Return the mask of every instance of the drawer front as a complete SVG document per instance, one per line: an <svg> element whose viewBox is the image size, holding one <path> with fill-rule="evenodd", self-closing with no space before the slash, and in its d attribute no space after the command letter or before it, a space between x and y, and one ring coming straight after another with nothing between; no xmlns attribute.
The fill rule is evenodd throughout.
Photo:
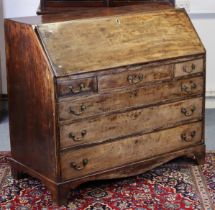
<svg viewBox="0 0 215 210"><path fill-rule="evenodd" d="M109 169L126 164L152 157L156 155L162 154L170 152L184 148L202 142L202 123L198 122L181 126L174 128L135 137L127 138L119 141L111 142L100 145L95 146L74 151L66 151L61 153L61 167L62 179L65 180L83 176L87 174L102 170Z"/></svg>
<svg viewBox="0 0 215 210"><path fill-rule="evenodd" d="M93 92L97 92L97 82L96 77L92 77L92 78L72 79L58 79L57 84L57 92L59 97L72 96L86 93Z"/></svg>
<svg viewBox="0 0 215 210"><path fill-rule="evenodd" d="M106 75L98 77L98 81L99 91L104 91L106 90L132 86L136 85L140 86L148 83L157 81L162 80L166 80L171 79L173 66L171 65L162 65L164 66L151 67L147 67L147 68L143 66L132 67L128 68L128 70L123 72L110 75Z"/></svg>
<svg viewBox="0 0 215 210"><path fill-rule="evenodd" d="M204 60L202 59L196 59L198 60L194 60L180 63L176 64L175 63L174 72L175 77L185 76L187 75L203 72L204 68Z"/></svg>
<svg viewBox="0 0 215 210"><path fill-rule="evenodd" d="M128 108L135 107L152 104L155 104L161 101L175 99L195 94L203 94L203 80L202 76L197 78L180 80L176 81L171 81L171 82L152 85L149 88L148 86L133 90L128 91L116 92L112 94L95 95L81 99L74 100L70 101L62 102L58 104L59 114L59 121L68 120L74 120L109 112L117 111Z"/></svg>
<svg viewBox="0 0 215 210"><path fill-rule="evenodd" d="M168 104L157 106L153 106L148 108L129 111L124 113L120 113L107 116L103 116L74 123L66 125L60 126L60 144L61 148L63 148L83 144L89 144L93 142L101 142L105 140L118 138L119 137L125 137L132 134L143 132L147 132L166 127L170 127L170 126L183 121L199 118L202 116L202 98L196 98Z"/></svg>

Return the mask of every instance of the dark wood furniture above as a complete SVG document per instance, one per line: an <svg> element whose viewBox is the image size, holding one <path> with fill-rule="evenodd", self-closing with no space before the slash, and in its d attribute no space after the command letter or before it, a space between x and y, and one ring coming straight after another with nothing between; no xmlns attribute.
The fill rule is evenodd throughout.
<svg viewBox="0 0 215 210"><path fill-rule="evenodd" d="M22 173L27 173L43 181L51 191L55 200L60 203L65 201L69 190L86 181L124 177L142 173L177 157L186 156L195 158L198 163L203 163L205 154L204 133L205 73L205 50L185 11L172 9L146 12L141 12L141 4L135 9L135 7L107 8L85 12L77 11L61 15L48 15L31 18L21 18L13 20L6 20L5 24L7 57L10 129L12 156L12 174L17 177Z"/></svg>
<svg viewBox="0 0 215 210"><path fill-rule="evenodd" d="M2 116L3 109L2 100L2 95L0 91L0 122L1 124Z"/></svg>
<svg viewBox="0 0 215 210"><path fill-rule="evenodd" d="M0 121L1 123L2 115L2 110L3 108L2 103L2 99L1 86L0 89ZM1 76L0 78L0 86L1 84ZM0 73L1 73L1 72L0 71Z"/></svg>
<svg viewBox="0 0 215 210"><path fill-rule="evenodd" d="M67 11L71 11L82 10L87 7L114 7L118 6L137 5L144 5L145 9L151 10L154 9L165 9L174 7L174 0L133 0L131 1L125 0L78 0L41 0L39 9L38 10L38 14L62 13L63 13Z"/></svg>
<svg viewBox="0 0 215 210"><path fill-rule="evenodd" d="M1 73L1 53L0 55L0 121L1 123L2 115L2 111L3 107L2 102L2 86Z"/></svg>

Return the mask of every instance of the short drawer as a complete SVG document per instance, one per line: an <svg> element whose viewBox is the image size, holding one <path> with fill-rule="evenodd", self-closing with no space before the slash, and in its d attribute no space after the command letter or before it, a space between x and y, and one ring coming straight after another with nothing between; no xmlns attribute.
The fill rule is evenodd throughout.
<svg viewBox="0 0 215 210"><path fill-rule="evenodd" d="M92 95L92 96L69 101L61 102L58 104L59 114L59 121L68 120L72 120L81 119L87 117L120 110L128 108L141 106L159 103L161 101L175 99L184 97L196 94L203 94L203 83L204 85L203 77L196 77L198 78L185 79L152 85L149 87L143 87L133 90L116 92L108 94Z"/></svg>
<svg viewBox="0 0 215 210"><path fill-rule="evenodd" d="M98 83L99 91L106 91L106 90L132 86L136 85L140 86L153 82L161 80L166 80L171 79L172 73L173 65L167 65L152 67L145 67L144 65L140 66L132 67L128 67L127 70L120 73L111 74L107 75L100 76L98 79Z"/></svg>
<svg viewBox="0 0 215 210"><path fill-rule="evenodd" d="M176 77L185 76L187 75L203 72L204 68L204 60L202 59L196 59L198 60L194 60L180 63L175 64L174 71L175 78Z"/></svg>
<svg viewBox="0 0 215 210"><path fill-rule="evenodd" d="M61 148L69 147L78 145L89 144L96 142L101 142L106 140L113 139L139 133L147 132L171 126L181 122L182 121L186 121L202 117L202 98L195 98L186 100L173 103L167 104L129 111L122 113L114 114L107 116L102 116L91 119L85 120L70 124L60 126L60 144Z"/></svg>
<svg viewBox="0 0 215 210"><path fill-rule="evenodd" d="M92 146L94 147L85 148L73 151L66 151L61 153L61 169L62 179L66 180L83 176L95 172L113 168L119 166L149 158L158 155L178 150L202 142L202 123L198 122L181 126L144 135L140 136L127 138L119 141L111 142L100 145Z"/></svg>
<svg viewBox="0 0 215 210"><path fill-rule="evenodd" d="M92 92L97 92L97 82L96 77L88 77L90 78L72 79L67 78L65 79L58 79L57 84L57 91L58 97L72 96L76 95L81 94Z"/></svg>

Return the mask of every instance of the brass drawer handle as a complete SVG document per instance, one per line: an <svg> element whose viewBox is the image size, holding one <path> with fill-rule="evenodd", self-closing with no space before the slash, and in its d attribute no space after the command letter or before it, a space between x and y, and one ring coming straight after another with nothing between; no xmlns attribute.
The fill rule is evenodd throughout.
<svg viewBox="0 0 215 210"><path fill-rule="evenodd" d="M86 90L87 89L84 83L81 83L76 89L72 86L70 86L68 87L73 94L76 94L81 93L81 92Z"/></svg>
<svg viewBox="0 0 215 210"><path fill-rule="evenodd" d="M194 105L190 108L183 108L185 107L181 108L181 113L182 113L186 116L192 116L192 115L196 109L196 108Z"/></svg>
<svg viewBox="0 0 215 210"><path fill-rule="evenodd" d="M143 74L132 74L134 75L129 75L127 78L128 82L131 84L136 84L142 81L144 77Z"/></svg>
<svg viewBox="0 0 215 210"><path fill-rule="evenodd" d="M194 70L195 72L196 66L194 63L191 65L191 68L187 66L185 66L183 67L183 71L187 73L192 73Z"/></svg>
<svg viewBox="0 0 215 210"><path fill-rule="evenodd" d="M74 141L82 141L86 135L87 133L87 131L86 130L82 130L81 133L81 135L80 136L76 136L74 133L70 132L69 134L69 138L70 138Z"/></svg>
<svg viewBox="0 0 215 210"><path fill-rule="evenodd" d="M181 134L181 139L184 141L188 142L192 141L192 140L196 135L196 131L192 131L189 133L185 133Z"/></svg>
<svg viewBox="0 0 215 210"><path fill-rule="evenodd" d="M74 167L74 169L79 171L84 169L89 162L88 159L83 159L82 164L82 166L77 164L76 162L71 162L70 164L73 169Z"/></svg>
<svg viewBox="0 0 215 210"><path fill-rule="evenodd" d="M69 110L69 112L77 116L80 116L82 113L83 115L83 113L87 108L87 106L83 104L80 106L80 111L76 111L72 109L74 108L70 107Z"/></svg>
<svg viewBox="0 0 215 210"><path fill-rule="evenodd" d="M183 91L187 93L187 94L191 94L193 91L193 90L197 88L197 87L196 83L195 83L191 81L190 82L189 84L181 84L181 91Z"/></svg>

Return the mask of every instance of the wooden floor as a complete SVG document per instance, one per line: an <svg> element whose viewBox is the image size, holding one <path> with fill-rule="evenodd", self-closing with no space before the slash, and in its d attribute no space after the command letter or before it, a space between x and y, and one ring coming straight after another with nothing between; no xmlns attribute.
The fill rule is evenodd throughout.
<svg viewBox="0 0 215 210"><path fill-rule="evenodd" d="M209 102L207 107L209 107L210 108L206 109L206 149L209 150L215 150L215 109L210 107L214 107L213 104L215 104L215 98L213 99L210 98L208 101ZM8 123L9 119L8 118L7 107L7 103L8 102L4 101L3 119L1 120L0 125L0 151L8 151L10 150L9 133Z"/></svg>

